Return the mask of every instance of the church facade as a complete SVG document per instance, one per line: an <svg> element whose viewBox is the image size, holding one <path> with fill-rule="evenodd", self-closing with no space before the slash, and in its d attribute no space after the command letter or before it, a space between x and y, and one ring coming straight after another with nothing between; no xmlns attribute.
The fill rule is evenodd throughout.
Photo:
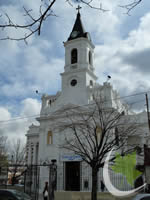
<svg viewBox="0 0 150 200"><path fill-rule="evenodd" d="M63 150L58 147L61 141L62 133L56 133L52 130L55 123L55 118L54 113L58 110L64 108L69 105L81 106L90 104L92 100L93 91L101 91L106 100L109 100L109 107L119 110L120 108L124 108L124 111L128 114L128 107L121 100L117 92L108 81L103 83L103 85L97 84L97 78L94 67L94 47L89 33L84 30L80 14L78 11L74 26L68 39L64 44L65 52L65 62L64 71L61 75L61 79L62 89L54 95L48 95L44 94L42 97L42 104L40 116L37 120L40 125L31 125L26 135L27 139L27 165L36 165L45 164L54 159L57 161L57 190L86 191L91 191L91 170L89 166L82 161L81 157L72 153ZM148 132L146 111L138 114L139 122L143 128L143 133L137 133L136 138L137 145L144 145L146 137L145 137ZM48 172L48 168L41 168L40 177L40 190L42 191L45 182L49 181ZM101 171L98 176L98 189L100 192L101 188L100 181L103 180ZM135 136L128 139L130 143L135 142ZM120 184L120 182L113 184Z"/></svg>

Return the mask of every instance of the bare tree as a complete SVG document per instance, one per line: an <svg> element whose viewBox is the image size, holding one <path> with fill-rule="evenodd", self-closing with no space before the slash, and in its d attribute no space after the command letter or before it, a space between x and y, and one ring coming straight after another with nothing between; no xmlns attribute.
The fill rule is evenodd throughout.
<svg viewBox="0 0 150 200"><path fill-rule="evenodd" d="M121 110L119 111L109 106L109 102L104 101L101 97L96 98L94 96L93 103L83 107L70 107L59 111L55 114L59 114L59 119L57 122L57 128L65 134L64 138L62 139L62 143L60 147L76 154L77 155L81 156L82 160L90 166L92 171L92 187L91 200L97 200L97 191L98 173L99 169L103 167L106 155L111 150L118 151L122 154L131 152L134 148L133 146L129 147L127 146L128 142L128 136L134 135L136 133L136 129L138 125L135 119L125 113L127 111ZM112 157L112 160L115 159L115 153Z"/></svg>
<svg viewBox="0 0 150 200"><path fill-rule="evenodd" d="M57 0L41 0L41 4L39 8L39 15L36 17L34 16L33 11L32 9L26 9L23 5L23 14L25 18L25 22L24 24L20 24L17 22L12 20L12 17L10 16L6 13L0 15L1 19L5 20L4 21L1 25L0 23L0 31L2 31L6 29L16 29L14 30L18 31L22 30L24 32L22 36L16 37L11 37L10 35L6 35L4 32L4 37L1 37L0 40L14 40L18 41L23 40L26 44L28 38L37 33L39 36L41 33L43 23L51 17L56 15L53 8ZM99 5L95 6L94 7L95 0L64 0L64 4L67 3L71 6L76 5L75 3L77 3L84 4L93 9L99 10L103 12L108 11L108 9L103 8L103 1L100 1ZM122 7L126 9L128 14L133 9L144 0L130 0L130 3L129 3L125 5L119 5Z"/></svg>
<svg viewBox="0 0 150 200"><path fill-rule="evenodd" d="M11 164L9 168L9 172L11 173L12 181L12 185L16 183L17 179L24 173L25 157L25 151L26 153L25 148L26 150L25 146L21 140L22 139L18 139L14 142L13 143L11 149L10 156L11 154Z"/></svg>
<svg viewBox="0 0 150 200"><path fill-rule="evenodd" d="M7 146L6 148L7 144L7 137L5 136L0 136L0 167L3 167L7 165L8 163L8 157L7 152L8 154L7 150Z"/></svg>

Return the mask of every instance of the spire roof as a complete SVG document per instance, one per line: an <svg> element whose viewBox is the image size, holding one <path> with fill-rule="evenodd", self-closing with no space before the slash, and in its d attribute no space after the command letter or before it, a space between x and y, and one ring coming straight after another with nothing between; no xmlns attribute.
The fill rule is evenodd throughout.
<svg viewBox="0 0 150 200"><path fill-rule="evenodd" d="M69 35L68 41L78 38L83 37L87 38L87 31L86 33L82 23L80 14L79 9L81 8L78 7L77 9L78 11L75 23L71 32L70 37Z"/></svg>

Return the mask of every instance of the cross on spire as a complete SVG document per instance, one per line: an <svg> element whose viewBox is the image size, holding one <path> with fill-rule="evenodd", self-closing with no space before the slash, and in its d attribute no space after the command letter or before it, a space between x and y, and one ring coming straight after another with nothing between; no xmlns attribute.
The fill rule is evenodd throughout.
<svg viewBox="0 0 150 200"><path fill-rule="evenodd" d="M78 8L77 6L76 11L77 9L79 14L79 11L82 7L81 8L78 4Z"/></svg>

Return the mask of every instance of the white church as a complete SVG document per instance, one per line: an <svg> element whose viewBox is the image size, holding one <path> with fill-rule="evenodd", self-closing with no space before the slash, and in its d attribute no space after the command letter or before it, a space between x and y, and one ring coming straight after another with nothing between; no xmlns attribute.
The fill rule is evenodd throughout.
<svg viewBox="0 0 150 200"><path fill-rule="evenodd" d="M40 115L40 117L36 119L39 123L39 125L31 125L26 135L27 139L27 165L36 165L46 163L54 159L57 161L57 185L56 187L58 191L91 191L91 169L82 160L80 156L64 151L58 147L60 140L60 133L55 134L53 127L55 117L53 113L62 108L68 105L72 105L79 106L91 104L93 91L99 90L103 91L103 94L108 101L109 99L109 106L118 110L123 106L126 111L126 106L121 101L117 92L108 81L103 83L103 85L98 84L94 66L94 44L93 44L89 33L84 30L79 10L74 25L70 35L66 42L64 42L65 54L65 62L64 71L61 75L61 81L62 89L54 95L50 95L44 94L42 97L42 105ZM147 117L146 112L142 112L137 114L139 122L143 128L143 132L136 135L136 141L135 137L128 138L130 142L135 142L139 145L142 145L146 143L146 135L148 132ZM40 170L39 188L41 192L45 182L49 181L48 174L48 167ZM102 179L101 173L99 176L99 184ZM98 185L98 190L101 191L100 184Z"/></svg>

